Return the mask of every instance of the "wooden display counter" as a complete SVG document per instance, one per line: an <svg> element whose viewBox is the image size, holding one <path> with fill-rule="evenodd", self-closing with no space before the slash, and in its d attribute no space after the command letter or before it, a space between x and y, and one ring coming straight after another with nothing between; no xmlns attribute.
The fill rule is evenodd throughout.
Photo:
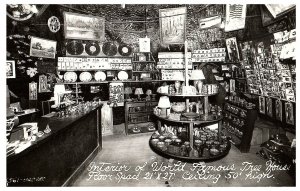
<svg viewBox="0 0 300 191"><path fill-rule="evenodd" d="M85 168L102 148L102 140L100 124L100 112L101 106L79 116L60 119L62 118L53 118L45 119L49 125L51 132L37 139L30 147L19 153L11 155L7 157L7 186L67 186L72 184L76 178Z"/></svg>

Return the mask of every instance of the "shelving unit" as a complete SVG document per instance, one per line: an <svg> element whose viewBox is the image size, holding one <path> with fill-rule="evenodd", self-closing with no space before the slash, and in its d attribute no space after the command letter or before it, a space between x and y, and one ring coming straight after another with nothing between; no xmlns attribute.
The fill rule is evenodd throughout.
<svg viewBox="0 0 300 191"><path fill-rule="evenodd" d="M156 106L158 102L154 100L149 100L151 101L141 101L129 102L125 102L125 131L126 135L146 132L150 132L156 130L156 126L155 124L152 116L153 112L153 107L155 107Z"/></svg>
<svg viewBox="0 0 300 191"><path fill-rule="evenodd" d="M149 143L152 149L156 152L166 157L174 158L179 160L192 161L207 161L216 160L221 158L227 155L229 151L231 146L226 137L225 138L221 136L222 128L222 121L223 117L216 114L212 114L208 113L208 96L212 96L217 94L205 95L193 95L165 94L161 94L164 95L177 97L181 97L185 99L187 105L189 105L189 98L194 97L202 97L204 100L204 113L205 114L201 115L194 113L198 116L194 119L192 119L185 117L185 113L181 114L180 120L170 119L172 118L166 118L162 117L157 114L154 114L158 120L158 132L163 135L162 123L167 124L175 124L176 132L182 126L186 126L187 130L187 137L182 139L186 139L189 143L190 150L188 156L183 156L177 153L177 154L172 153L172 151L168 151L168 149L164 151L152 144L151 137ZM219 153L214 155L210 154L207 157L202 154L198 155L200 156L195 156L195 143L195 139L199 139L199 137L196 137L194 132L195 128L204 129L208 125L212 125L217 123L218 128L216 132L212 131L217 136L211 139L217 142L221 143L226 146L224 146L224 150L220 151ZM191 112L187 108L186 113ZM209 146L206 148L211 149ZM215 146L218 147L219 145Z"/></svg>
<svg viewBox="0 0 300 191"><path fill-rule="evenodd" d="M251 107L247 107L246 108L244 104L239 104L238 102L234 102L229 100L227 100L224 107L224 118L223 122L224 132L229 136L231 136L231 142L242 152L249 152L250 147L251 145L252 135L253 133L255 120L257 119L257 111L253 104Z"/></svg>
<svg viewBox="0 0 300 191"><path fill-rule="evenodd" d="M132 79L134 79L138 81L141 80L156 80L160 79L159 72L156 67L156 62L151 52L147 53L134 53L133 55L133 59L132 63L133 67L132 74Z"/></svg>

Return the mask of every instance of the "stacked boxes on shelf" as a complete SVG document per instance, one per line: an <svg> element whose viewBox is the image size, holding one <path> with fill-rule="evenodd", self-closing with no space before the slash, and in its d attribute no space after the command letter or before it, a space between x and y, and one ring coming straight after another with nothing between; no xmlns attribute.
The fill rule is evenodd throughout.
<svg viewBox="0 0 300 191"><path fill-rule="evenodd" d="M225 48L214 48L205 50L207 49L194 50L192 57L192 62L225 62L226 52L225 53Z"/></svg>
<svg viewBox="0 0 300 191"><path fill-rule="evenodd" d="M113 69L124 70L132 70L132 62L131 58L88 58L68 57L58 57L58 70L97 70L95 69L104 70L109 69L109 70Z"/></svg>
<svg viewBox="0 0 300 191"><path fill-rule="evenodd" d="M159 52L158 55L159 61L157 64L157 68L160 69L161 69L162 80L174 80L176 76L174 75L177 74L179 73L177 72L182 72L184 75L185 63L185 57L184 53L182 52ZM191 72L192 66L191 53L189 52L186 56L187 56L188 62L188 68L190 71L188 72Z"/></svg>

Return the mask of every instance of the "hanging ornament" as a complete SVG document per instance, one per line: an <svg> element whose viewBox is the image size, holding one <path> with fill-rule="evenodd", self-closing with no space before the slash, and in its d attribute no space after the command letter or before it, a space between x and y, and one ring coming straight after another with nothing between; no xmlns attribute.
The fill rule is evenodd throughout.
<svg viewBox="0 0 300 191"><path fill-rule="evenodd" d="M28 74L31 78L36 75L37 71L37 68L34 68L28 67L27 72L27 76Z"/></svg>
<svg viewBox="0 0 300 191"><path fill-rule="evenodd" d="M60 28L60 24L59 19L55 16L53 16L49 18L48 21L48 26L50 31L54 33L58 32Z"/></svg>

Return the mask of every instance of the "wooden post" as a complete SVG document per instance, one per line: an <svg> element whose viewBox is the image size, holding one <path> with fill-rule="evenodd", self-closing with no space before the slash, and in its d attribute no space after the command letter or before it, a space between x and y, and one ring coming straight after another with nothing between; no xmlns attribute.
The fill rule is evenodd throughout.
<svg viewBox="0 0 300 191"><path fill-rule="evenodd" d="M185 46L184 44L185 48L185 53L184 57L185 61L185 84L187 88L189 85L188 70L188 60L187 55L188 51L187 53L187 48L188 44L186 40L185 42Z"/></svg>
<svg viewBox="0 0 300 191"><path fill-rule="evenodd" d="M204 114L208 114L208 96L204 96L204 107L203 105L204 109Z"/></svg>
<svg viewBox="0 0 300 191"><path fill-rule="evenodd" d="M193 131L193 122L190 122L189 125L189 133L190 145L191 149L189 155L191 158L193 155L193 151L194 149L193 144L194 146L193 140L194 142Z"/></svg>

